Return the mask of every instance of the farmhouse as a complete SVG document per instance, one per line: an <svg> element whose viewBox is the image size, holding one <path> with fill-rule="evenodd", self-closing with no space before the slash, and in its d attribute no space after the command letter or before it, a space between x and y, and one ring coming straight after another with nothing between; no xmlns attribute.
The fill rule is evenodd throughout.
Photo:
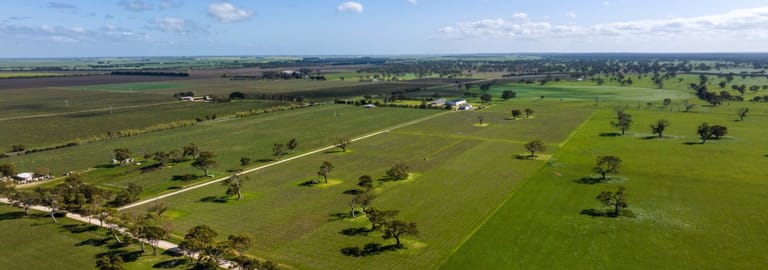
<svg viewBox="0 0 768 270"><path fill-rule="evenodd" d="M457 99L449 102L445 102L445 105L452 107L459 107L462 105L468 104L466 100L464 99Z"/></svg>
<svg viewBox="0 0 768 270"><path fill-rule="evenodd" d="M47 180L51 178L50 175L39 175L32 172L24 172L16 175L12 178L19 184L25 184L40 181Z"/></svg>

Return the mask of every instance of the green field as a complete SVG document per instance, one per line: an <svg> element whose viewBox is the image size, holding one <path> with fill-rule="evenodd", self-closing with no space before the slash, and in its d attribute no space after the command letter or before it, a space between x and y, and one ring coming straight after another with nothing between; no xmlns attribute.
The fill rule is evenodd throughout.
<svg viewBox="0 0 768 270"><path fill-rule="evenodd" d="M304 109L279 112L222 121L215 121L197 126L87 144L74 147L8 158L2 161L14 163L21 170L32 170L40 166L48 167L57 175L67 171L106 166L113 157L112 149L124 146L134 153L138 160L143 162L142 153L153 153L157 151L170 151L191 143L197 144L202 150L215 152L220 165L212 174L220 176L227 175L229 170L240 169L239 158L250 157L255 163L271 161L272 147L274 143L285 143L292 138L296 138L300 144L299 153L308 151L332 144L337 136L358 136L411 120L431 115L440 112L431 110L395 109L383 108L375 110L366 110L360 107L341 105L329 105ZM122 188L133 182L144 186L146 196L190 185L197 181L172 180L175 176L189 174L202 175L202 171L193 168L186 162L166 169L142 174L140 168L150 164L122 166L118 168L107 168L91 171L88 175L92 182L111 188Z"/></svg>
<svg viewBox="0 0 768 270"><path fill-rule="evenodd" d="M540 113L534 119L505 120L507 105L474 113L450 113L353 144L349 153L330 152L314 155L250 174L244 190L244 201L217 202L223 194L223 187L216 185L187 192L165 200L171 207L178 236L196 224L207 224L224 234L246 232L254 234L258 240L251 254L302 269L380 269L403 268L414 269L435 268L526 178L544 165L544 161L516 159L516 155L525 153L522 144L536 134L545 134L553 151L568 138L569 132L591 113L588 106L564 105L568 110L548 111L549 103L531 106ZM417 222L423 232L420 236L406 240L407 249L361 258L347 257L340 252L345 247L361 247L369 243L393 244L380 238L380 234L346 236L341 231L371 226L362 218L345 218L351 196L343 192L356 187L356 178L367 173L377 179L384 177L384 171L396 161L403 161L413 168L414 178L398 182L381 181L375 190L378 195L373 206L384 209L399 209L404 220ZM325 188L299 186L301 182L316 177L316 167L326 159L337 166L331 180L341 183ZM484 127L475 126L477 115L483 115L491 124ZM238 216L236 223L231 220L233 216ZM551 125L558 122L569 124Z"/></svg>
<svg viewBox="0 0 768 270"><path fill-rule="evenodd" d="M148 106L108 109L78 113L32 118L8 120L0 121L5 126L13 128L0 129L0 136L3 140L2 150L10 150L11 145L24 144L30 149L45 146L62 144L79 139L83 140L110 132L115 132L126 129L139 129L153 125L185 120L190 121L198 118L205 119L206 115L216 115L221 118L233 115L237 112L262 109L274 106L285 105L285 103L269 101L243 101L227 103L215 103L181 102L172 100L168 103Z"/></svg>
<svg viewBox="0 0 768 270"><path fill-rule="evenodd" d="M65 270L96 269L95 263L98 257L108 254L120 254L127 259L125 265L127 269L152 269L156 264L176 259L167 255L152 256L151 248L147 247L147 252L142 257L139 245L134 244L123 247L113 246L114 242L104 231L94 226L89 226L76 221L64 218L59 218L59 224L54 224L46 214L32 212L30 216L24 218L22 210L4 205L0 205L0 236L3 248L3 254L0 258L0 265L5 269L60 269Z"/></svg>
<svg viewBox="0 0 768 270"><path fill-rule="evenodd" d="M542 168L486 225L443 266L448 269L474 268L483 269L722 269L760 269L768 257L756 247L764 245L766 238L762 232L768 221L762 207L767 186L768 167L764 166L767 150L754 145L768 145L764 130L768 117L756 115L744 122L735 122L735 114L630 111L637 124L625 137L601 137L601 133L614 131L608 124L614 114L611 109L602 109L579 129L571 141L553 156L553 165ZM580 215L581 210L601 207L594 198L600 191L615 190L618 185L627 186L629 209L635 217L605 218ZM592 185L575 183L579 179L593 175L590 170L597 155L617 155L624 160L625 166L614 180ZM702 122L726 125L729 129L729 137L701 145L695 132L697 125ZM648 126L653 120L671 119L672 123L663 140L644 138L651 135ZM729 111L725 106L714 112Z"/></svg>
<svg viewBox="0 0 768 270"><path fill-rule="evenodd" d="M44 72L46 73L26 72L0 72L0 78L25 78L46 77L65 76L64 74L56 73L50 73Z"/></svg>

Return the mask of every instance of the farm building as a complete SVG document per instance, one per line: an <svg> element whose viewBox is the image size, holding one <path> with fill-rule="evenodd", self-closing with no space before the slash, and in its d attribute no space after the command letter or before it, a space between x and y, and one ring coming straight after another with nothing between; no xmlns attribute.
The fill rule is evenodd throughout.
<svg viewBox="0 0 768 270"><path fill-rule="evenodd" d="M440 107L445 106L446 102L446 99L442 98L432 101L429 103L430 107Z"/></svg>
<svg viewBox="0 0 768 270"><path fill-rule="evenodd" d="M445 102L445 105L453 107L461 107L459 106L464 105L468 104L466 100L464 99L457 99L449 102Z"/></svg>
<svg viewBox="0 0 768 270"><path fill-rule="evenodd" d="M372 104L366 104L362 106L365 108L376 108L376 105Z"/></svg>
<svg viewBox="0 0 768 270"><path fill-rule="evenodd" d="M29 181L33 179L34 177L34 173L30 172L22 172L24 173L20 173L15 176L14 179L18 181Z"/></svg>
<svg viewBox="0 0 768 270"><path fill-rule="evenodd" d="M184 97L179 97L179 100L183 101L202 102L210 101L213 99L209 96L196 96L198 97L190 96L182 96Z"/></svg>

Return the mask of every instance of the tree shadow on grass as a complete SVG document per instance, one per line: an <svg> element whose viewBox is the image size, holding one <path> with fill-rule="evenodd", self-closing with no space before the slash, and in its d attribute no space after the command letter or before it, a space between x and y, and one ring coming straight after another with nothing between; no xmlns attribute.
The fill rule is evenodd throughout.
<svg viewBox="0 0 768 270"><path fill-rule="evenodd" d="M367 236L369 232L371 232L372 231L368 228L364 227L360 227L356 228L348 228L341 231L339 233L346 236Z"/></svg>
<svg viewBox="0 0 768 270"><path fill-rule="evenodd" d="M350 216L349 212L341 212L339 213L334 213L329 215L329 217L328 221L330 222L334 221L338 221L346 219L351 218L351 214Z"/></svg>
<svg viewBox="0 0 768 270"><path fill-rule="evenodd" d="M63 229L71 233L81 233L95 231L99 228L95 225L77 224L70 224L68 225L63 225L62 228Z"/></svg>
<svg viewBox="0 0 768 270"><path fill-rule="evenodd" d="M103 257L108 256L106 257L119 256L123 259L124 262L132 262L137 260L142 256L143 252L140 250L135 251L119 250L110 250L110 251L102 253L96 254L95 256L97 259Z"/></svg>
<svg viewBox="0 0 768 270"><path fill-rule="evenodd" d="M635 218L636 216L633 212L627 209L624 209L620 210L618 215L614 214L613 210L609 211L599 210L597 209L592 208L588 209L585 209L580 212L581 215L586 215L594 218L596 217L600 217L613 218L622 217Z"/></svg>
<svg viewBox="0 0 768 270"><path fill-rule="evenodd" d="M275 161L274 159L258 159L256 160L254 161L258 163L263 163Z"/></svg>
<svg viewBox="0 0 768 270"><path fill-rule="evenodd" d="M9 212L0 214L0 221L5 220L11 220L18 219L24 217L24 212L22 211L17 211L13 212Z"/></svg>
<svg viewBox="0 0 768 270"><path fill-rule="evenodd" d="M705 144L699 141L697 142L685 142L682 144L687 145L701 145Z"/></svg>
<svg viewBox="0 0 768 270"><path fill-rule="evenodd" d="M357 195L363 193L363 191L359 189L349 189L351 190L347 190L343 192L343 194L352 195Z"/></svg>
<svg viewBox="0 0 768 270"><path fill-rule="evenodd" d="M185 174L183 175L173 175L172 178L173 181L189 181L196 180L201 178L203 177L193 174Z"/></svg>
<svg viewBox="0 0 768 270"><path fill-rule="evenodd" d="M114 168L118 166L115 164L103 164L95 166L95 168L99 168L104 169Z"/></svg>
<svg viewBox="0 0 768 270"><path fill-rule="evenodd" d="M383 246L377 243L368 243L361 248L359 247L348 247L341 249L341 253L346 256L357 257L363 257L377 255L389 251L395 251L401 247L394 245L389 245Z"/></svg>
<svg viewBox="0 0 768 270"><path fill-rule="evenodd" d="M528 154L515 154L514 157L515 159L520 160L528 160L533 159L537 156L532 156Z"/></svg>
<svg viewBox="0 0 768 270"><path fill-rule="evenodd" d="M606 132L598 134L600 135L598 136L602 137L618 137L622 136L622 134L618 132Z"/></svg>
<svg viewBox="0 0 768 270"><path fill-rule="evenodd" d="M88 245L91 246L100 247L105 245L109 242L111 238L107 237L109 238L100 238L102 239L95 238L84 240L74 245L76 246L84 246Z"/></svg>
<svg viewBox="0 0 768 270"><path fill-rule="evenodd" d="M204 197L199 200L200 202L204 202L221 203L226 203L228 202L227 197L208 196L206 197Z"/></svg>
<svg viewBox="0 0 768 270"><path fill-rule="evenodd" d="M639 139L645 140L660 139L657 135L653 135L651 136L644 136Z"/></svg>
<svg viewBox="0 0 768 270"><path fill-rule="evenodd" d="M583 178L575 180L574 181L575 183L582 184L587 184L591 185L598 184L610 181L611 179L612 178L607 178L603 179L602 177L583 177Z"/></svg>
<svg viewBox="0 0 768 270"><path fill-rule="evenodd" d="M167 188L169 190L176 190L181 189L184 187L176 186L172 186Z"/></svg>
<svg viewBox="0 0 768 270"><path fill-rule="evenodd" d="M185 258L180 258L176 259L173 259L160 262L153 265L152 267L155 268L167 269L176 268L180 266L184 266L188 264L189 263L189 259Z"/></svg>

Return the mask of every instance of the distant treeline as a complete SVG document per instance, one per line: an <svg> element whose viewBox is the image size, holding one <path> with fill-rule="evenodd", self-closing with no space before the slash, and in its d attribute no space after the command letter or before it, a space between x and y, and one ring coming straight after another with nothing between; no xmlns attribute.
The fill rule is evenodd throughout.
<svg viewBox="0 0 768 270"><path fill-rule="evenodd" d="M114 71L110 73L111 75L126 76L155 76L176 77L190 77L189 73L183 72L160 72L140 71Z"/></svg>

